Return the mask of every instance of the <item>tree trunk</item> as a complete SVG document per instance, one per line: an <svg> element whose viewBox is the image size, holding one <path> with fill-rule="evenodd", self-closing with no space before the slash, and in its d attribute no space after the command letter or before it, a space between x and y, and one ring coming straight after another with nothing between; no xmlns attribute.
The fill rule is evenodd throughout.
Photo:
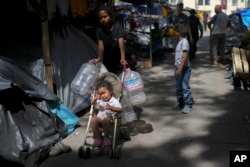
<svg viewBox="0 0 250 167"><path fill-rule="evenodd" d="M53 93L53 80L51 60L50 50L49 41L49 35L48 20L46 20L42 22L42 44L43 56L45 68L45 77L47 86Z"/></svg>

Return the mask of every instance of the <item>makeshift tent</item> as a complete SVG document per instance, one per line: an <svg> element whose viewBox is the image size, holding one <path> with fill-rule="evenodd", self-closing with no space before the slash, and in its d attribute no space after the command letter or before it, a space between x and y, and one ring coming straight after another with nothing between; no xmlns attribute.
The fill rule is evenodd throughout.
<svg viewBox="0 0 250 167"><path fill-rule="evenodd" d="M48 154L51 146L66 135L66 129L65 124L52 113L48 107L46 101L56 101L61 100L75 112L81 111L90 105L90 100L89 95L83 96L78 96L70 91L70 82L80 68L81 64L96 56L97 45L79 30L67 24L66 20L62 20L54 25L58 27L50 26L50 47L54 74L53 79L56 86L56 93L49 90L44 80L44 75L43 52L41 42L42 35L41 18L34 12L28 11L25 1L16 0L10 2L8 1L1 2L1 11L4 15L0 15L2 22L0 32L1 37L0 42L0 70L0 111L0 134L1 138L0 145L0 164L4 159L19 163L29 167L36 166L41 159Z"/></svg>
<svg viewBox="0 0 250 167"><path fill-rule="evenodd" d="M66 135L66 129L65 124L52 113L47 105L46 100L53 102L55 102L59 100L57 96L46 87L43 82L34 76L33 76L31 72L23 68L14 62L0 55L0 139L0 161L1 165L6 166L5 164L6 160L22 164L28 167L34 167L38 165L40 161L47 156L51 146Z"/></svg>
<svg viewBox="0 0 250 167"><path fill-rule="evenodd" d="M96 57L97 53L97 44L89 37L78 29L70 25L64 25L58 26L58 22L55 22L55 26L51 25L50 33L51 39L51 52L53 63L53 70L54 82L56 86L56 91L59 98L75 113L79 112L86 108L90 105L90 93L85 95L79 95L72 91L70 86L73 79L83 63L87 62L91 59Z"/></svg>

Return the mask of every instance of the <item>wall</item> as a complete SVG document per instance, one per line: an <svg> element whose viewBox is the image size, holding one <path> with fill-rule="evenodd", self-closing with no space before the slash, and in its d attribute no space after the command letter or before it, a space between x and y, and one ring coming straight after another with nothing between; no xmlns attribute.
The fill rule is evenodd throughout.
<svg viewBox="0 0 250 167"><path fill-rule="evenodd" d="M189 0L183 0L184 6L184 8L191 8L202 11L206 11L210 12L210 16L213 16L215 14L214 11L214 6L221 3L221 0L210 0L210 5L202 5L200 6L195 4L197 3L198 5L198 0L191 1ZM227 2L227 9L223 10L223 11L229 15L230 14L236 11L237 8L243 8L247 7L247 1L250 1L248 0L244 0L242 3L241 0L238 0L238 4L237 5L233 5L232 2L234 0L226 0ZM203 4L205 4L205 0L203 0Z"/></svg>

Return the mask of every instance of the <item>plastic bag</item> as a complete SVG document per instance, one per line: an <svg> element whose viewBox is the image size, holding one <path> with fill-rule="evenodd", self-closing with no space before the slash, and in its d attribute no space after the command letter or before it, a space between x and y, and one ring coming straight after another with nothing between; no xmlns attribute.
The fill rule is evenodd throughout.
<svg viewBox="0 0 250 167"><path fill-rule="evenodd" d="M51 111L53 113L63 121L66 125L67 130L66 133L67 135L73 132L75 128L75 127L78 123L79 122L79 118L71 111L68 108L65 104L61 102L57 102L47 101L47 105L48 104Z"/></svg>

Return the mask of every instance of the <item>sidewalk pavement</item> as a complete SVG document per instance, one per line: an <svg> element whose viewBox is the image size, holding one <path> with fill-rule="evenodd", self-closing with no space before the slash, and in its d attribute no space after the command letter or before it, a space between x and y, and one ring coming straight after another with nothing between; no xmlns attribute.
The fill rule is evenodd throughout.
<svg viewBox="0 0 250 167"><path fill-rule="evenodd" d="M173 74L174 70L173 66L174 58L173 54L166 54L166 60L161 62L154 62L153 67L140 70L145 86L145 92L147 96L147 102L136 109L140 112L140 119L153 126L153 131L149 133L140 133L134 136L131 136L131 140L124 143L120 160L111 159L106 155L93 154L89 159L79 159L77 153L78 148L83 144L83 139L88 118L87 114L81 117L81 123L83 126L76 129L73 133L62 141L72 147L72 152L62 154L56 157L51 157L41 163L40 167L52 167L56 166L63 167L93 167L98 166L121 167L139 167L137 166L149 167L229 167L229 154L231 150L246 150L250 151L250 125L244 118L247 113L250 112L250 92L246 90L235 91L231 79L225 79L226 70L214 65L210 65L208 61L209 50L208 37L207 31L198 43L198 50L196 58L192 62L192 71L190 83L195 103L192 111L188 114L182 114L181 111L172 111L172 105L176 103Z"/></svg>

